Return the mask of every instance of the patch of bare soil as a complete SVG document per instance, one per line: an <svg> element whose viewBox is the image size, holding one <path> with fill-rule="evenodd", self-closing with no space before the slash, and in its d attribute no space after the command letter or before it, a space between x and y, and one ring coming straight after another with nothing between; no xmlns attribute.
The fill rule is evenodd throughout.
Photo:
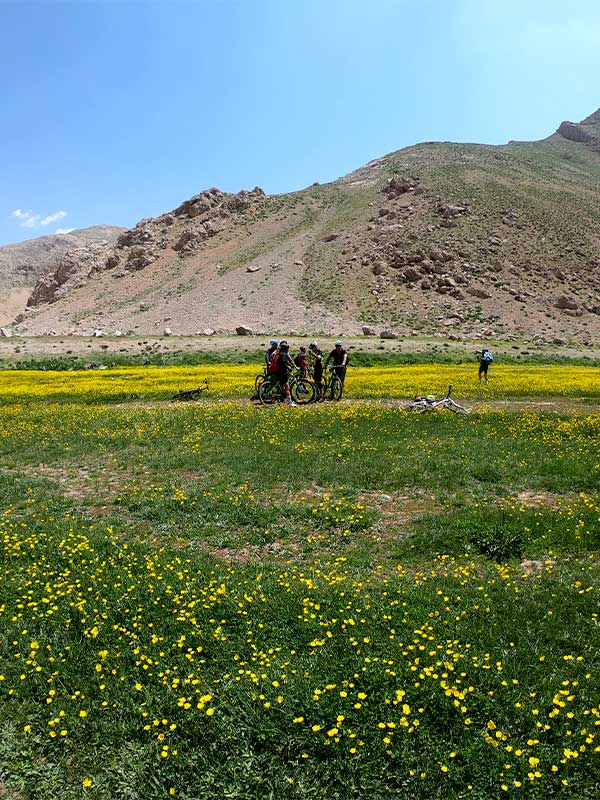
<svg viewBox="0 0 600 800"><path fill-rule="evenodd" d="M564 499L564 495L559 495L549 492L537 490L525 490L518 493L517 498L520 504L523 506L534 508L557 508L560 504L561 499Z"/></svg>
<svg viewBox="0 0 600 800"><path fill-rule="evenodd" d="M289 541L283 542L275 541L262 546L254 545L248 545L241 547L212 547L205 543L200 546L211 556L228 564L245 564L250 562L263 563L267 561L277 562L286 561L293 556L295 561L301 548L298 542Z"/></svg>
<svg viewBox="0 0 600 800"><path fill-rule="evenodd" d="M546 569L556 563L552 560L525 560L520 563L524 573L528 575L539 575Z"/></svg>
<svg viewBox="0 0 600 800"><path fill-rule="evenodd" d="M92 515L103 515L115 507L115 499L127 483L134 480L139 483L152 478L136 465L135 472L112 464L82 466L74 465L39 464L19 466L18 469L11 471L32 479L46 479L53 484L62 496L79 502L84 511Z"/></svg>

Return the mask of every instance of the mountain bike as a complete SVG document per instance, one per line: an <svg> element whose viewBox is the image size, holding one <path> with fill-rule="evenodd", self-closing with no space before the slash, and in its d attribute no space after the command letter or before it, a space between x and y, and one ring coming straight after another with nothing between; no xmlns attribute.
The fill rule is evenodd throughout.
<svg viewBox="0 0 600 800"><path fill-rule="evenodd" d="M406 411L411 412L423 413L444 408L454 413L465 414L469 413L468 409L457 403L451 398L452 388L451 384L445 396L441 398L436 398L433 396L418 396L412 401L404 406Z"/></svg>
<svg viewBox="0 0 600 800"><path fill-rule="evenodd" d="M186 401L190 401L196 399L200 397L202 393L209 390L208 380L205 379L204 383L196 388L188 390L183 390L174 395L171 399L175 401L175 400Z"/></svg>
<svg viewBox="0 0 600 800"><path fill-rule="evenodd" d="M314 401L316 394L316 387L311 381L303 377L296 371L290 375L288 380L290 388L290 396L292 401L299 405L305 405ZM266 406L270 406L277 402L285 402L287 398L284 387L275 377L268 377L259 384L258 391L258 397L261 403Z"/></svg>
<svg viewBox="0 0 600 800"><path fill-rule="evenodd" d="M337 372L337 366L327 366L324 377L324 396L336 401L341 400L344 386Z"/></svg>

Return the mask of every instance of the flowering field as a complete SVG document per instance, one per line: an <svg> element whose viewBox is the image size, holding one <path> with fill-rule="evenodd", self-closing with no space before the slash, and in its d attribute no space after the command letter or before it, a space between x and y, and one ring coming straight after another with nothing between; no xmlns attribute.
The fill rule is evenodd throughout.
<svg viewBox="0 0 600 800"><path fill-rule="evenodd" d="M227 398L181 406L136 401L164 397L183 385L198 383L196 369L160 369L73 373L2 373L0 420L0 687L0 796L37 799L280 798L597 798L600 794L600 569L596 555L600 544L600 416L587 413L507 413L491 409L462 418L444 414L414 417L388 405L369 402L268 411ZM366 398L411 395L429 381L454 382L460 395L480 396L471 372L459 367L356 370L349 379L348 391ZM595 370L559 367L524 371L498 369L488 390L496 396L597 396ZM246 394L255 369L211 367L211 396L236 398Z"/></svg>
<svg viewBox="0 0 600 800"><path fill-rule="evenodd" d="M550 396L600 398L600 368L580 366L548 365L493 365L490 371L490 385L478 385L476 364L413 365L349 369L347 379L347 396L362 399L393 398L408 398L418 394L443 394L451 383L457 396L487 400L510 397L545 397ZM203 367L125 367L102 370L58 371L0 370L0 403L74 399L94 402L101 400L166 399L182 388L192 388L208 378L212 397L248 397L252 392L255 377L261 369L258 365L210 365Z"/></svg>

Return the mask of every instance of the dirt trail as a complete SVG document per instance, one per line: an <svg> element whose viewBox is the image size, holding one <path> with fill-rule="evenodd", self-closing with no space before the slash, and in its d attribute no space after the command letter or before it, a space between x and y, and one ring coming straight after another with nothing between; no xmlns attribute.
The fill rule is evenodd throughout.
<svg viewBox="0 0 600 800"><path fill-rule="evenodd" d="M593 415L600 413L600 398L595 402L587 398L582 399L563 397L556 398L502 399L484 401L464 401L466 406L471 413L484 412L488 410L516 413L530 412L535 413L552 413ZM239 406L249 406L262 407L259 401L247 398L224 397L216 398L212 397L186 403L176 403L169 399L159 400L134 400L130 402L108 402L104 404L117 408L193 408L208 404L232 403ZM346 407L354 405L365 406L382 406L401 410L412 398L345 398L335 405ZM322 408L322 405L311 405L306 408ZM335 407L334 404L326 403L325 408ZM435 413L450 414L442 410ZM295 413L297 409L290 409L290 413ZM270 410L265 407L265 414Z"/></svg>

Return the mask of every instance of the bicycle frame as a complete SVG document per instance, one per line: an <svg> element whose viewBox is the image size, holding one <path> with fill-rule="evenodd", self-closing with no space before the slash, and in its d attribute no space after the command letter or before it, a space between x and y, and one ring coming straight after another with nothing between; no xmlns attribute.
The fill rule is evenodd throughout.
<svg viewBox="0 0 600 800"><path fill-rule="evenodd" d="M417 397L410 403L405 406L406 410L410 412L417 412L422 413L430 411L435 411L442 407L454 413L469 413L467 409L454 401L451 397L452 389L452 385L450 385L446 394L443 398L431 399L423 397Z"/></svg>
<svg viewBox="0 0 600 800"><path fill-rule="evenodd" d="M209 391L209 386L208 381L206 378L203 384L194 389L187 390L183 390L175 394L171 399L174 400L181 400L186 401L194 399L201 396L202 392Z"/></svg>

